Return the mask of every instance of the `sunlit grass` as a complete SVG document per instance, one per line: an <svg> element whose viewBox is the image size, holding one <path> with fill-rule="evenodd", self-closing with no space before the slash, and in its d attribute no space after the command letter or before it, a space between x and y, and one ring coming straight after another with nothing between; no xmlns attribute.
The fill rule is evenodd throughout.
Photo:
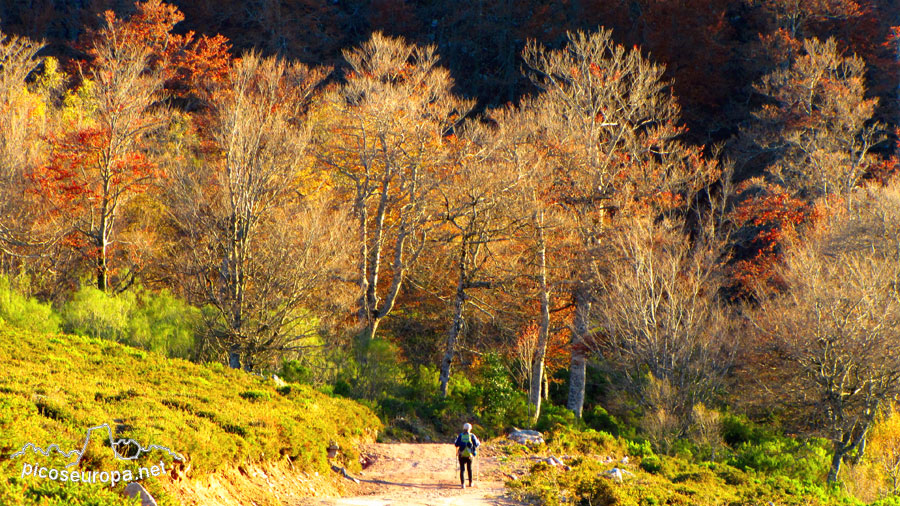
<svg viewBox="0 0 900 506"><path fill-rule="evenodd" d="M332 398L302 384L278 389L271 380L214 364L203 366L95 338L61 335L44 335L0 327L0 504L120 504L119 496L97 486L66 484L57 486L48 481L19 479L22 459L12 460L7 457L29 442L42 447L55 443L64 449L80 448L87 428L105 423L117 429L116 437L132 438L141 443L165 446L186 456L190 477L241 464L290 458L294 468L319 471L327 469L326 449L331 440L340 444L347 467L359 466L351 448L353 440L372 438L380 425L378 418L362 405L340 398ZM118 467L111 452L92 450L80 467L89 469ZM154 463L161 458L170 466L172 459L161 452L152 456ZM40 456L48 464L55 461Z"/></svg>

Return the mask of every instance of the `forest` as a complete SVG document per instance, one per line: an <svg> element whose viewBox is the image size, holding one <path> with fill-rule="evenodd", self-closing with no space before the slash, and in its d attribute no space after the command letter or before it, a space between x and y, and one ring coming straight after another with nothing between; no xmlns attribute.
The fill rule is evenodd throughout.
<svg viewBox="0 0 900 506"><path fill-rule="evenodd" d="M839 482L860 500L872 501L900 493L900 237L899 112L900 4L886 0L523 0L476 0L464 9L452 2L395 0L91 1L35 0L0 4L0 322L10 328L97 337L177 358L279 377L366 403L398 439L431 440L471 418L486 436L514 427L581 427L645 442L658 454L753 460L740 444L783 445L765 458L775 458L794 442L820 449L823 466L791 475L827 486Z"/></svg>

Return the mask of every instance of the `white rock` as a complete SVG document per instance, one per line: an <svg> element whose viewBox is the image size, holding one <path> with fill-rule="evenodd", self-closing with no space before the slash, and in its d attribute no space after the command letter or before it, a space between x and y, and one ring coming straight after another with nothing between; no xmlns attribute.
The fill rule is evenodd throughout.
<svg viewBox="0 0 900 506"><path fill-rule="evenodd" d="M125 488L123 492L128 498L140 497L140 506L158 506L155 500L143 486L136 482L131 482Z"/></svg>
<svg viewBox="0 0 900 506"><path fill-rule="evenodd" d="M633 477L634 474L626 470L618 468L614 468L610 470L602 473L605 477L612 479L615 481L620 483L623 482L626 477Z"/></svg>
<svg viewBox="0 0 900 506"><path fill-rule="evenodd" d="M524 430L514 429L508 436L509 439L524 445L539 445L544 443L543 435L540 432L532 430Z"/></svg>

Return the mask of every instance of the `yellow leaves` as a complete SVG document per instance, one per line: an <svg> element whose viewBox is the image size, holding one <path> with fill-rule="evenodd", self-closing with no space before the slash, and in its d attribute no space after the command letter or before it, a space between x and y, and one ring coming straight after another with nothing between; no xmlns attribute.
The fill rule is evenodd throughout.
<svg viewBox="0 0 900 506"><path fill-rule="evenodd" d="M96 106L94 103L94 97L97 91L97 86L95 82L86 77L78 88L65 94L63 98L63 102L62 117L65 124L86 125L94 124L91 118L96 112Z"/></svg>

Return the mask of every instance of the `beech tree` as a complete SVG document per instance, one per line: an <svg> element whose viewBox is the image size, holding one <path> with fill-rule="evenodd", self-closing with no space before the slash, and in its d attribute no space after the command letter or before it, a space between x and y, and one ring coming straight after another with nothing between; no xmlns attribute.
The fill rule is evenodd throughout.
<svg viewBox="0 0 900 506"><path fill-rule="evenodd" d="M711 219L694 238L688 236L684 218L657 219L644 215L628 221L610 241L608 269L600 283L599 303L592 317L597 323L599 336L592 343L619 379L618 386L645 410L645 428L657 444L687 435L695 405L710 405L722 390L736 350L732 325L719 294L722 281L722 263L725 240Z"/></svg>
<svg viewBox="0 0 900 506"><path fill-rule="evenodd" d="M456 350L456 344L463 329L463 314L473 290L497 288L499 275L497 265L501 260L498 250L511 240L514 230L521 225L520 213L516 212L516 194L524 179L523 160L508 152L502 145L508 140L502 127L495 129L470 123L459 136L454 157L451 161L450 171L437 190L442 226L434 232L438 240L447 244L448 253L453 259L453 273L456 280L453 298L453 315L440 367L440 390L442 396L447 397L451 366Z"/></svg>
<svg viewBox="0 0 900 506"><path fill-rule="evenodd" d="M420 47L377 33L360 47L343 53L350 68L344 85L328 95L321 111L322 123L317 144L317 156L333 174L332 183L352 204L357 225L354 236L359 294L357 313L361 328L360 341L364 348L375 335L379 324L393 309L407 274L422 252L428 232L435 222L428 203L441 179L446 158L445 137L466 115L473 103L452 95L453 82L448 71L439 66L434 46Z"/></svg>
<svg viewBox="0 0 900 506"><path fill-rule="evenodd" d="M879 99L867 97L865 83L866 64L860 57L842 55L834 38L823 42L816 39L804 40L802 51L792 56L789 65L779 69L764 77L756 87L757 91L773 100L754 114L755 121L745 134L772 163L767 170L781 184L809 198L847 192L859 183L863 175L876 161L870 151L885 138L882 125L872 121Z"/></svg>
<svg viewBox="0 0 900 506"><path fill-rule="evenodd" d="M21 248L35 242L25 231L30 228L36 218L25 205L27 184L24 177L36 162L40 144L37 138L43 125L36 112L43 104L43 97L34 96L29 90L25 79L42 63L36 55L44 45L23 37L5 34L0 30L0 218L0 256L17 254Z"/></svg>
<svg viewBox="0 0 900 506"><path fill-rule="evenodd" d="M775 295L764 290L758 297L762 302L750 315L758 331L756 365L769 402L775 397L797 412L794 419L801 428L830 439L834 447L828 481L837 481L845 455L855 450L862 453L867 434L878 414L900 391L900 298L897 293L900 251L900 192L894 185L885 189L861 189L847 195L847 202L831 207L819 230L791 243L780 272L789 289Z"/></svg>
<svg viewBox="0 0 900 506"><path fill-rule="evenodd" d="M689 148L676 140L684 131L678 124L679 109L662 77L664 68L647 60L636 50L629 51L613 42L609 31L601 30L595 33L569 33L567 47L552 51L535 42L527 44L523 57L532 71L531 78L542 91L535 104L539 111L537 124L554 166L549 182L554 199L566 212L580 239L580 249L573 264L570 291L575 308L572 329L570 376L568 408L580 416L583 407L587 351L590 340L589 317L595 296L594 288L600 272L595 253L615 215L626 214L636 205L653 207L655 201L680 200L687 202L698 188L709 182L716 171L715 165L705 161L698 148Z"/></svg>
<svg viewBox="0 0 900 506"><path fill-rule="evenodd" d="M110 10L104 14L105 26L94 35L88 51L93 61L82 73L82 83L77 93L82 110L63 131L50 137L51 153L49 163L33 172L32 177L39 187L40 194L56 213L67 221L72 233L72 243L94 263L96 286L105 292L109 287L110 256L116 243L116 225L122 207L135 195L145 191L157 172L157 167L147 157L143 144L148 133L162 123L153 106L158 103L164 80L162 70L149 66L151 52L140 40L140 32L134 31L127 21L118 19Z"/></svg>
<svg viewBox="0 0 900 506"><path fill-rule="evenodd" d="M230 367L251 370L289 352L301 351L307 334L303 322L316 314L314 310L339 302L342 293L340 280L347 265L345 213L325 196L317 195L316 184L305 169L310 130L305 114L323 72L250 53L235 61L225 80L212 86L206 99L210 109L203 128L211 148L210 161L200 167L185 166L174 170L170 195L173 223L185 240L184 247L197 298L216 310L208 323L210 343L216 351L227 353Z"/></svg>

